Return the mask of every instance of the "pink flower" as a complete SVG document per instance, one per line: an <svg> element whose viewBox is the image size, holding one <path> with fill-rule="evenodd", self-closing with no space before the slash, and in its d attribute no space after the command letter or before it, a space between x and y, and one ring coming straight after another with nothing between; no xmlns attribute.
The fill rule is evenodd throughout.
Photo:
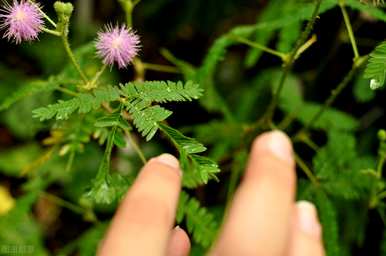
<svg viewBox="0 0 386 256"><path fill-rule="evenodd" d="M0 11L0 17L1 21L0 25L0 29L7 29L3 37L11 41L12 39L17 45L23 41L31 41L37 39L38 35L41 30L43 26L43 17L39 10L39 5L22 0L22 1L14 0L12 5L6 4Z"/></svg>
<svg viewBox="0 0 386 256"><path fill-rule="evenodd" d="M119 27L118 25L114 27L110 25L107 25L104 31L98 33L98 38L96 42L96 46L98 55L103 59L104 64L108 65L112 65L117 62L119 68L123 68L127 67L129 63L133 61L134 58L138 53L140 47L140 43L139 36L135 34L132 30L124 25Z"/></svg>

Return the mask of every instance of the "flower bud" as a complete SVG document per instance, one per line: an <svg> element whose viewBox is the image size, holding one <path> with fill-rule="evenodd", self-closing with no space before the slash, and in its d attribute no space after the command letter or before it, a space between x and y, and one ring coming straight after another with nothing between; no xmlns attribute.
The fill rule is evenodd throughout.
<svg viewBox="0 0 386 256"><path fill-rule="evenodd" d="M60 14L64 14L66 16L71 16L72 13L74 9L72 4L70 3L66 3L58 1L57 0L54 4L54 8L57 13Z"/></svg>
<svg viewBox="0 0 386 256"><path fill-rule="evenodd" d="M386 130L381 129L381 130L378 131L378 136L379 140L384 141L386 140Z"/></svg>

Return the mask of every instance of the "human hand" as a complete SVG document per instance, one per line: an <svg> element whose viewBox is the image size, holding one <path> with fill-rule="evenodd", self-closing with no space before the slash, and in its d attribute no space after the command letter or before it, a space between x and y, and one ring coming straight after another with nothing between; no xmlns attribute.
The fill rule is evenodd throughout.
<svg viewBox="0 0 386 256"><path fill-rule="evenodd" d="M232 205L225 217L218 239L210 250L208 255L234 255L247 256L251 255L268 256L323 256L324 252L321 236L321 227L319 223L315 207L309 202L295 202L296 181L295 166L291 142L283 132L273 131L259 136L254 142L244 177L233 199ZM99 255L103 256L120 255L154 255L183 256L189 254L190 242L186 232L177 227L173 229L175 215L181 184L182 173L179 168L178 160L169 154L164 154L150 160L142 170L120 206L99 251Z"/></svg>

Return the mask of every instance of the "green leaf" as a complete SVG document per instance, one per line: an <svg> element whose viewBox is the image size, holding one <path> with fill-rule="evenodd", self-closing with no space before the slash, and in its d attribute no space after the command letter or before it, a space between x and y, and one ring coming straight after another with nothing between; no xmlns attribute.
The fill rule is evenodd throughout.
<svg viewBox="0 0 386 256"><path fill-rule="evenodd" d="M356 100L360 103L365 103L370 101L375 98L376 93L375 92L375 91L370 88L368 79L365 79L362 74L357 77L353 87L353 94Z"/></svg>
<svg viewBox="0 0 386 256"><path fill-rule="evenodd" d="M192 138L186 136L177 130L169 126L162 124L160 124L161 129L169 136L180 151L184 151L186 154L190 154L199 153L206 151L206 147Z"/></svg>
<svg viewBox="0 0 386 256"><path fill-rule="evenodd" d="M315 6L315 2L305 3L302 1L295 1L290 4L291 10L283 11L283 6L286 2L281 1L277 1L275 6L275 1L269 1L269 5L267 7L267 14L264 13L262 18L258 19L257 23L254 25L255 36L256 42L261 43L265 45L272 36L273 32L278 29L291 26L295 23L299 24L304 21L309 20L312 15ZM256 64L257 61L260 56L261 51L252 48L247 56L246 61L247 67L251 67ZM338 2L335 0L325 0L321 3L319 11L319 15L331 9L336 6ZM288 30L285 32L289 32ZM295 35L295 31L293 31Z"/></svg>
<svg viewBox="0 0 386 256"><path fill-rule="evenodd" d="M349 131L356 130L359 125L358 121L353 117L347 113L331 108L327 108L317 121L310 126L313 128L327 130L333 129L338 130L344 130ZM311 103L306 103L297 109L297 117L300 122L304 124L308 124L308 123L322 107L322 105L309 102Z"/></svg>
<svg viewBox="0 0 386 256"><path fill-rule="evenodd" d="M208 158L197 155L196 153L201 153L207 149L200 143L195 140L184 135L178 131L166 125L161 124L160 128L170 139L177 148L180 154L180 163L181 167L184 171L183 181L183 185L186 187L193 188L206 183L211 179L217 180L216 174L220 172L217 164L212 160Z"/></svg>
<svg viewBox="0 0 386 256"><path fill-rule="evenodd" d="M45 92L49 92L54 90L59 86L56 82L54 77L51 77L50 79L46 81L40 80L34 80L26 82L25 83L21 88L19 88L2 102L1 101L0 107L0 111L7 109L12 105L18 101L26 97L29 97L38 93Z"/></svg>
<svg viewBox="0 0 386 256"><path fill-rule="evenodd" d="M351 200L368 197L371 189L376 181L376 177L364 170L376 167L375 166L375 160L372 158L359 156L356 149L356 143L355 138L351 135L346 133L330 131L329 133L328 142L325 147L321 148L313 159L313 164L315 173L320 181L323 189L331 195Z"/></svg>
<svg viewBox="0 0 386 256"><path fill-rule="evenodd" d="M115 173L110 175L110 165L112 149L114 144L120 147L124 147L126 143L119 129L119 123L115 123L118 125L112 127L111 131L109 133L106 147L105 152L96 177L92 182L91 188L84 196L89 199L96 204L107 205L118 202L123 196L127 189L131 185L131 181L128 177ZM116 115L117 120L121 119L120 115Z"/></svg>
<svg viewBox="0 0 386 256"><path fill-rule="evenodd" d="M351 7L352 9L364 12L370 16L374 17L375 19L380 20L384 22L386 22L386 13L381 9L370 5L366 5L357 0L345 0L345 4Z"/></svg>
<svg viewBox="0 0 386 256"><path fill-rule="evenodd" d="M177 82L167 81L147 81L143 82L131 82L121 86L122 95L126 97L130 100L133 98L136 99L140 99L146 102L153 102L162 103L174 101L190 101L195 100L201 97L203 92L199 85L191 81L186 82L185 85L182 81Z"/></svg>
<svg viewBox="0 0 386 256"><path fill-rule="evenodd" d="M325 246L327 256L336 256L341 255L340 252L339 229L336 210L334 205L329 198L324 192L320 190L315 190L313 198L316 206L318 210L318 215L323 228L323 239Z"/></svg>
<svg viewBox="0 0 386 256"><path fill-rule="evenodd" d="M142 102L138 102L134 103L126 102L125 106L132 116L134 125L142 135L147 141L151 140L157 131L159 127L159 122L160 122L168 118L172 113L172 112L157 105L148 107L141 106Z"/></svg>
<svg viewBox="0 0 386 256"><path fill-rule="evenodd" d="M289 115L293 116L304 125L307 125L321 109L323 105L316 103L303 101L303 98L301 85L301 81L291 74L286 80L283 87L282 92L280 95L279 103L279 107ZM350 131L357 129L359 125L357 120L349 114L330 107L323 112L323 113L316 122L312 123L311 128L322 129L327 131L332 129ZM272 83L272 88L277 85L276 81L278 78L278 71L272 69L271 73L274 78Z"/></svg>
<svg viewBox="0 0 386 256"><path fill-rule="evenodd" d="M198 200L194 198L189 196L186 192L182 191L180 196L176 218L178 223L180 223L185 219L188 232L192 234L192 237L195 242L201 245L205 248L209 248L213 242L216 236L219 227L214 215L210 213L207 209L201 206Z"/></svg>
<svg viewBox="0 0 386 256"><path fill-rule="evenodd" d="M277 45L277 49L281 52L290 52L293 48L301 32L302 27L302 23L300 22L295 22L281 29L279 36L279 40Z"/></svg>
<svg viewBox="0 0 386 256"><path fill-rule="evenodd" d="M370 55L367 66L365 70L364 77L370 79L371 79L370 84L371 89L376 89L380 87L383 87L386 79L386 42L383 42L375 48L375 49Z"/></svg>
<svg viewBox="0 0 386 256"><path fill-rule="evenodd" d="M19 177L21 173L22 169L35 160L39 157L42 151L40 147L36 144L25 144L25 145L13 148L10 148L5 151L0 152L0 168L1 172L5 174L10 176Z"/></svg>
<svg viewBox="0 0 386 256"><path fill-rule="evenodd" d="M109 102L114 101L119 99L119 91L117 88L108 86L110 87L102 87L97 89L92 93L82 93L75 97L67 101L59 100L58 103L49 105L47 107L43 107L33 110L33 117L38 118L42 121L54 118L58 120L64 120L68 119L70 115L74 113L77 109L79 113L87 113L100 107L103 102Z"/></svg>

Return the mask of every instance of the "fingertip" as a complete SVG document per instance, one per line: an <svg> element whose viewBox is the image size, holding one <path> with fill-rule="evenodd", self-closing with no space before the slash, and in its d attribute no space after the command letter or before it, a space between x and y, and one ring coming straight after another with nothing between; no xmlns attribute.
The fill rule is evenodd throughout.
<svg viewBox="0 0 386 256"><path fill-rule="evenodd" d="M296 223L299 229L306 234L313 238L317 239L321 239L322 229L321 225L318 219L318 216L316 208L313 204L307 201L300 201L296 203L297 220Z"/></svg>
<svg viewBox="0 0 386 256"><path fill-rule="evenodd" d="M177 158L170 154L166 153L160 155L159 156L152 159L152 161L156 161L163 164L168 165L170 167L177 169L179 169L179 162Z"/></svg>
<svg viewBox="0 0 386 256"><path fill-rule="evenodd" d="M264 133L256 138L254 142L252 147L252 151L256 153L264 151L265 152L269 152L276 157L292 165L294 164L293 150L292 143L289 137L283 132L279 130L275 130L273 131Z"/></svg>
<svg viewBox="0 0 386 256"><path fill-rule="evenodd" d="M190 240L186 232L178 226L177 226L172 230L169 243L167 250L167 254L165 255L172 256L184 256L189 255L190 247L191 247Z"/></svg>

